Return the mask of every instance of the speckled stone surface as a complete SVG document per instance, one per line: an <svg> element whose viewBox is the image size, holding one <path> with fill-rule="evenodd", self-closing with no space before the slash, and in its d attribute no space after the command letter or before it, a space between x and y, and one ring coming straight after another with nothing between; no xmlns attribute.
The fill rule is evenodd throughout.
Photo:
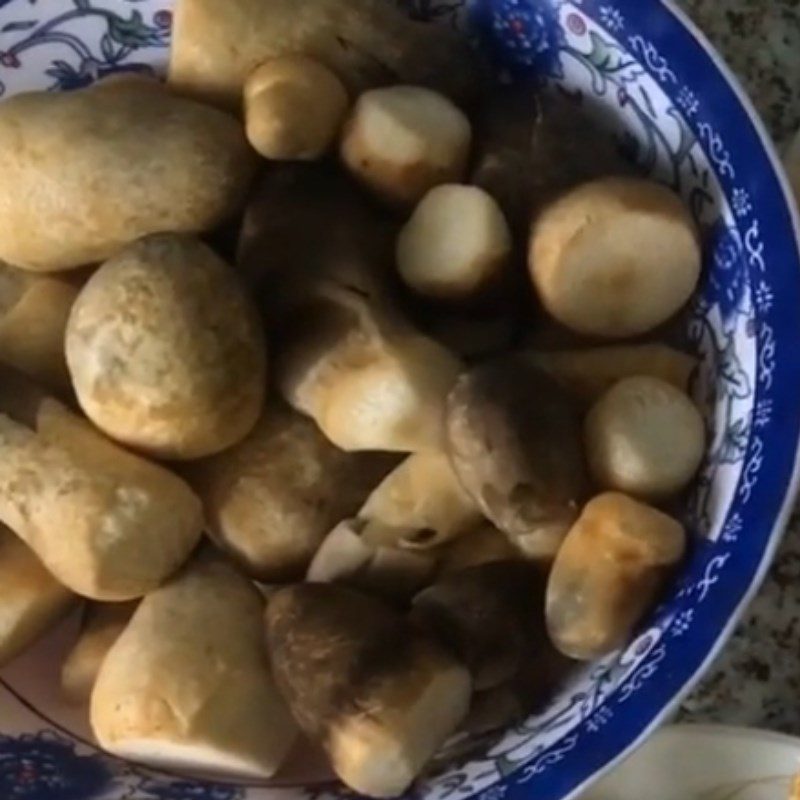
<svg viewBox="0 0 800 800"><path fill-rule="evenodd" d="M795 513L778 557L764 586L726 650L701 686L684 704L682 716L690 720L763 727L800 735L800 513ZM683 5L714 42L741 79L778 142L785 143L800 126L800 0L684 0Z"/></svg>
<svg viewBox="0 0 800 800"><path fill-rule="evenodd" d="M682 0L678 3L683 6L712 40L741 79L778 142L785 142L800 125L800 0Z"/></svg>

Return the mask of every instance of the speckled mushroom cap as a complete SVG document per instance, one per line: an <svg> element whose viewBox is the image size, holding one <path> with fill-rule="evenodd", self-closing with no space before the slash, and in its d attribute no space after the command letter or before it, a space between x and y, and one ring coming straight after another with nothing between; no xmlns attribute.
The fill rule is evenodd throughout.
<svg viewBox="0 0 800 800"><path fill-rule="evenodd" d="M254 426L262 407L266 381L266 356L262 329L256 313L233 272L210 248L192 237L171 234L148 237L132 245L104 264L92 277L77 300L69 320L66 339L67 361L79 402L89 418L109 436L146 453L168 459L194 459L220 451L242 439Z"/></svg>

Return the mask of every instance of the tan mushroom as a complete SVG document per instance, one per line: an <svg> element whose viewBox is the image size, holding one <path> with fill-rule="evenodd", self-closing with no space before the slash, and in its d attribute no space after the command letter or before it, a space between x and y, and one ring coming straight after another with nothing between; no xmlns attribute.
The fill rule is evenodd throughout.
<svg viewBox="0 0 800 800"><path fill-rule="evenodd" d="M472 137L470 122L460 109L444 96L419 86L393 86L369 91L360 96L344 129L341 144L341 158L346 167L361 183L378 197L394 205L412 206L423 198L428 191L441 184L459 182L465 175Z"/></svg>
<svg viewBox="0 0 800 800"><path fill-rule="evenodd" d="M272 680L263 641L263 599L255 587L225 562L205 555L142 601L131 621L105 657L91 696L91 727L101 746L115 755L156 765L213 772L258 779L272 777L295 742L296 728Z"/></svg>
<svg viewBox="0 0 800 800"><path fill-rule="evenodd" d="M546 208L534 222L529 251L529 267L532 280L543 305L559 322L580 333L599 337L622 338L643 334L669 319L687 302L698 284L702 256L699 232L688 210L677 195L655 182L643 179L615 177L597 180L577 187Z"/></svg>
<svg viewBox="0 0 800 800"><path fill-rule="evenodd" d="M238 121L228 114L170 93L158 81L130 78L74 91L23 93L2 101L0 111L0 260L36 272L62 271L103 261L137 238L161 231L196 233L209 231L235 214L243 204L257 162Z"/></svg>
<svg viewBox="0 0 800 800"><path fill-rule="evenodd" d="M301 579L325 537L338 522L355 514L374 487L394 465L396 458L378 453L345 453L329 442L313 421L277 402L268 405L254 429L244 441L224 452L190 465L185 474L203 500L210 530L214 539L250 577L267 582L283 582Z"/></svg>
<svg viewBox="0 0 800 800"><path fill-rule="evenodd" d="M315 160L320 158L330 149L338 135L349 106L348 92L336 75L318 61L302 56L295 55L275 58L262 63L247 77L244 87L246 133L251 144L257 152L266 158L276 160Z"/></svg>
<svg viewBox="0 0 800 800"><path fill-rule="evenodd" d="M168 81L177 92L237 110L246 78L254 68L268 59L301 53L312 56L334 71L353 94L394 81L424 85L461 99L474 95L480 88L482 78L479 60L464 38L443 26L433 26L415 21L383 0L302 0L302 7L292 0L178 0L175 11Z"/></svg>
<svg viewBox="0 0 800 800"><path fill-rule="evenodd" d="M179 477L116 446L60 403L44 395L11 370L4 368L0 371L0 520L16 533L60 582L76 593L98 600L115 601L135 599L154 589L183 564L199 540L203 527L201 502Z"/></svg>
<svg viewBox="0 0 800 800"><path fill-rule="evenodd" d="M0 667L5 665L33 644L69 611L76 602L75 595L63 586L42 564L40 560L27 545L4 526L0 526Z"/></svg>
<svg viewBox="0 0 800 800"><path fill-rule="evenodd" d="M105 657L129 623L134 612L138 606L138 602L126 603L90 603L84 610L79 637L62 664L61 675L61 689L64 696L71 704L88 704L98 675Z"/></svg>
<svg viewBox="0 0 800 800"><path fill-rule="evenodd" d="M355 791L376 798L396 797L405 792L446 738L454 732L468 711L471 691L469 672L437 645L416 633L406 620L377 601L353 591L328 584L303 584L281 590L272 598L267 610L267 637L275 678L302 729L312 738L322 743L339 778Z"/></svg>
<svg viewBox="0 0 800 800"><path fill-rule="evenodd" d="M158 458L186 460L206 456L236 444L251 431L261 412L266 389L266 350L261 321L232 268L203 243L193 237L165 234L143 238L124 249L94 272L73 306L66 332L66 358L78 399L87 416L110 437Z"/></svg>
<svg viewBox="0 0 800 800"><path fill-rule="evenodd" d="M546 606L547 627L554 645L567 657L587 661L607 655L623 646L651 606L685 551L686 535L682 525L662 512L619 493L608 493L591 500L568 535L556 559L548 582Z"/></svg>

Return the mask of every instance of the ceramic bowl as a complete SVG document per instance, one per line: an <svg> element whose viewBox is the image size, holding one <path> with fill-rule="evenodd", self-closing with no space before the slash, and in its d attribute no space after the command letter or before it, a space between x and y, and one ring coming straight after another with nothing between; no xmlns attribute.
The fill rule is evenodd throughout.
<svg viewBox="0 0 800 800"><path fill-rule="evenodd" d="M567 92L610 127L630 157L646 171L680 192L702 225L707 259L704 282L690 309L685 328L686 343L703 357L694 391L707 416L710 435L706 459L684 514L694 540L691 555L669 594L625 651L588 667L541 712L419 783L412 796L429 800L516 800L523 797L557 800L573 796L652 732L670 713L716 655L765 573L785 525L795 484L800 418L800 275L796 217L782 172L758 118L728 70L694 26L666 0L414 0L406 3L412 14L443 24L467 27L507 76L535 77L546 90ZM0 690L0 799L11 800L333 800L348 794L336 786L309 784L309 764L297 765L304 784L253 787L228 783L204 783L108 758L93 746L83 711L63 706L56 689L60 657L72 634L69 624L3 672ZM0 96L30 89L72 90L117 70L163 70L168 55L171 15L167 0L0 0Z"/></svg>
<svg viewBox="0 0 800 800"><path fill-rule="evenodd" d="M789 800L791 787L800 769L800 739L765 731L713 725L679 725L663 728L631 757L590 789L580 800L641 800L642 795L651 800Z"/></svg>

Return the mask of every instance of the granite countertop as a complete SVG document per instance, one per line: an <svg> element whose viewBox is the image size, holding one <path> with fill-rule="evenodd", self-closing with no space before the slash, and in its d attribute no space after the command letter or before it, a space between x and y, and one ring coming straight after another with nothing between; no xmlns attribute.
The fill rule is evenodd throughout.
<svg viewBox="0 0 800 800"><path fill-rule="evenodd" d="M744 84L777 140L782 143L794 134L800 124L800 0L679 0L679 4L686 9L717 46Z"/></svg>
<svg viewBox="0 0 800 800"><path fill-rule="evenodd" d="M767 728L800 735L800 511L799 507L793 517L781 550L765 584L724 653L699 688L684 704L683 717L691 721L709 721ZM800 0L682 0L682 4L711 38L740 77L778 142L783 145L800 126Z"/></svg>

